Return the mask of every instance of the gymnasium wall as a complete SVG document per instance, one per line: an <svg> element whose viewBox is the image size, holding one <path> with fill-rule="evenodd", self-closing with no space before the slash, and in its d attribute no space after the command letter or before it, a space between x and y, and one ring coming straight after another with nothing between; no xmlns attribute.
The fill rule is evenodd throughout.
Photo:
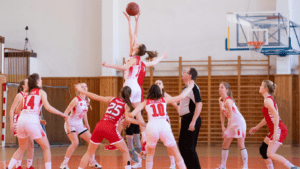
<svg viewBox="0 0 300 169"><path fill-rule="evenodd" d="M66 77L97 76L101 75L101 53L102 49L101 44L101 31L102 27L101 14L101 8L102 1L98 0L75 0L54 0L50 1L30 0L24 0L20 1L14 0L5 0L0 2L0 12L1 10L0 21L1 25L0 30L1 36L5 37L5 47L23 49L26 35L25 26L29 26L28 35L29 41L33 50L38 54L36 61L30 62L33 68L31 73L36 72L40 73L44 77Z"/></svg>

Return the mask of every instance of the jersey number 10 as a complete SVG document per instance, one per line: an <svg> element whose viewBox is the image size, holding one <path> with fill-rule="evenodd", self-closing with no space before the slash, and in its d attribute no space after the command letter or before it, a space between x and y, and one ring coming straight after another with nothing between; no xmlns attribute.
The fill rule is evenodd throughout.
<svg viewBox="0 0 300 169"><path fill-rule="evenodd" d="M153 115L152 116L154 117L165 116L164 108L163 104L153 104L149 106L153 109ZM157 111L156 110L158 110L158 114Z"/></svg>

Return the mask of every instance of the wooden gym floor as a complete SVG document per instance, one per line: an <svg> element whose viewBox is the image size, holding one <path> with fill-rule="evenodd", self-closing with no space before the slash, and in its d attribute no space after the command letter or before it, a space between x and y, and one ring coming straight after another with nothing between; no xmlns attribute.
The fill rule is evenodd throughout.
<svg viewBox="0 0 300 169"><path fill-rule="evenodd" d="M221 162L221 145L208 146L203 144L197 146L197 150L201 165L202 169L210 169L218 167ZM108 151L104 150L104 144L99 146L98 150L96 152L96 159L100 165L102 165L104 169L123 169L122 162L122 154L118 151ZM260 145L254 144L250 144L245 146L247 147L249 158L249 169L262 169L266 168L264 162L259 153L259 149ZM162 144L158 144L156 150L153 168L165 169L169 168L170 163L166 148ZM300 147L298 146L283 145L279 148L278 153L282 155L289 160L294 164L298 166L300 165ZM242 161L240 152L237 145L231 145L229 151L229 155L227 163L227 169L240 169L242 165ZM52 159L52 169L58 169L60 165L63 160L67 147L65 146L61 147L55 146L51 147ZM77 169L81 158L87 149L87 145L80 145L76 150L71 158L69 162L70 169ZM4 169L8 163L13 154L17 149L17 147L9 148L11 147L0 148L0 154L1 160L0 169ZM43 153L40 147L35 147L33 166L36 169L44 169ZM274 162L275 169L284 169L285 167L278 163ZM23 158L22 165L23 169L27 168L26 167L26 154ZM145 167L145 160L143 160L143 165L142 169L146 168Z"/></svg>

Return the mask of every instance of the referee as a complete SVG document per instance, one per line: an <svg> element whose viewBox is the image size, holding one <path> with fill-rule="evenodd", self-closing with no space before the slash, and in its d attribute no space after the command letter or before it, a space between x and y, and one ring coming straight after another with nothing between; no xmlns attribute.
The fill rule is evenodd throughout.
<svg viewBox="0 0 300 169"><path fill-rule="evenodd" d="M191 92L183 99L180 101L180 105L179 114L181 117L181 127L178 144L180 152L188 169L201 169L199 159L196 150L197 141L201 124L201 120L200 113L202 108L202 104L200 91L198 87L195 82L195 85ZM189 81L193 80L195 81L198 74L195 68L188 68L183 74L182 78L183 82L187 85ZM184 89L187 87L185 86Z"/></svg>

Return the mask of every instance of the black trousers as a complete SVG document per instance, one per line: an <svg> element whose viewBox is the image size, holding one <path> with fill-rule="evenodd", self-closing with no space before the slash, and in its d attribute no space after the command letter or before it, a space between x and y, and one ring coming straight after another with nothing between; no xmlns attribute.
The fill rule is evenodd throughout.
<svg viewBox="0 0 300 169"><path fill-rule="evenodd" d="M195 124L195 130L193 131L188 130L193 117L193 113L190 113L183 116L182 115L181 122L181 127L178 144L180 152L183 158L186 165L187 169L201 169L201 168L198 156L196 151L197 141L201 124L201 117L199 116Z"/></svg>

